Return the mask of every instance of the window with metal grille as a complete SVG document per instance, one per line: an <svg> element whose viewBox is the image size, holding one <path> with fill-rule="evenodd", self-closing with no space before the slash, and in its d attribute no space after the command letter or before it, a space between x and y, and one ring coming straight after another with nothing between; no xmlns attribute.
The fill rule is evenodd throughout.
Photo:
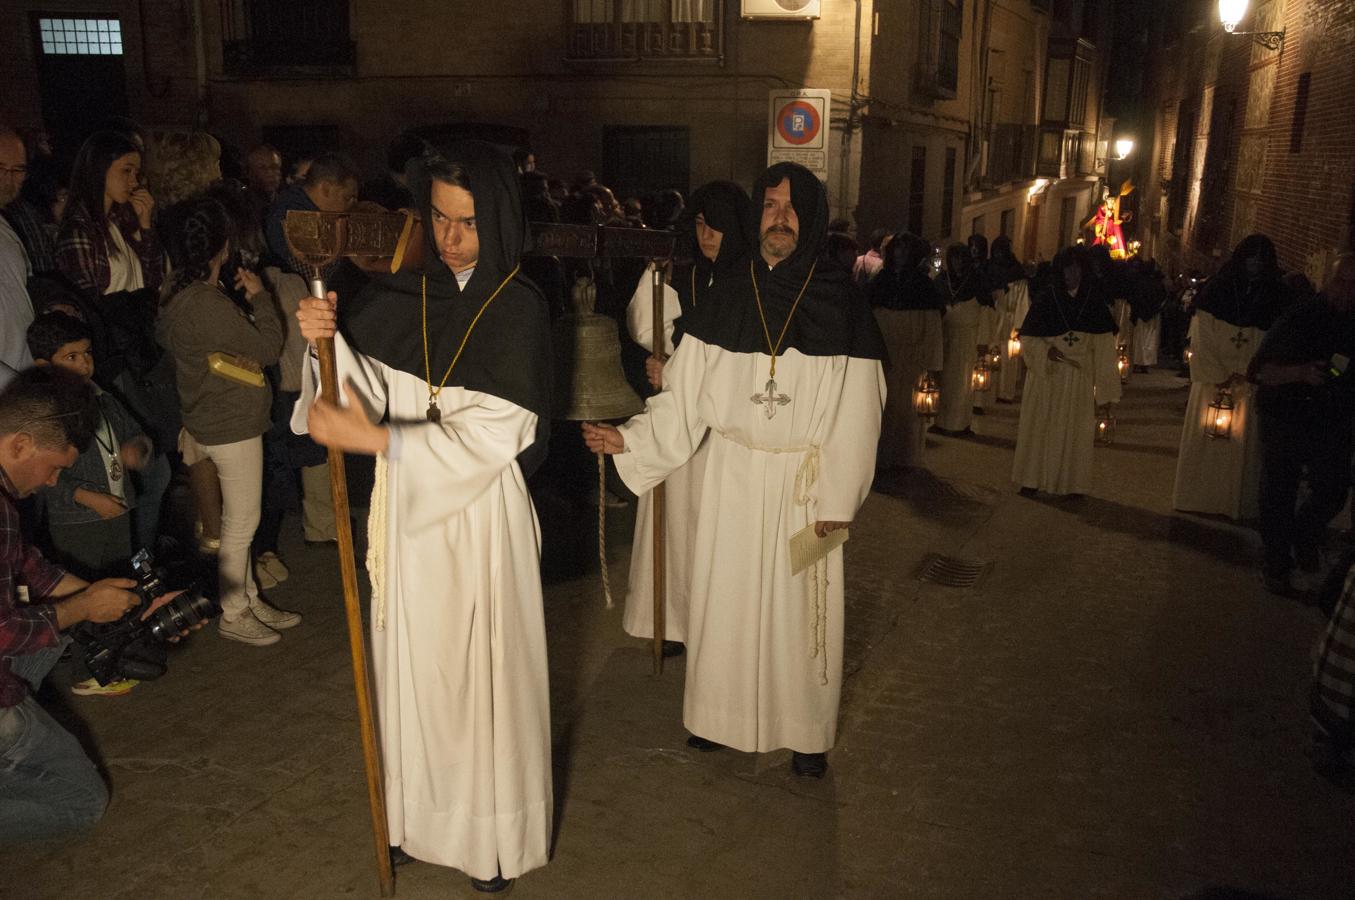
<svg viewBox="0 0 1355 900"><path fill-rule="evenodd" d="M321 70L338 76L351 75L356 61L356 50L350 34L349 0L220 0L224 68L228 74L241 75L306 70L308 74Z"/></svg>
<svg viewBox="0 0 1355 900"><path fill-rule="evenodd" d="M722 56L722 24L724 16L724 0L570 0L566 59L584 61L608 61L718 59Z"/></svg>
<svg viewBox="0 0 1355 900"><path fill-rule="evenodd" d="M921 145L913 146L910 174L910 182L908 212L908 228L919 236L923 233L925 208L926 147Z"/></svg>
<svg viewBox="0 0 1355 900"><path fill-rule="evenodd" d="M1000 212L999 231L1000 236L1011 238L1013 237L1014 219L1014 209L1005 209Z"/></svg>
<svg viewBox="0 0 1355 900"><path fill-rule="evenodd" d="M957 91L960 49L963 26L963 0L943 0L942 4L940 24L940 38L937 79L939 86L952 91Z"/></svg>
<svg viewBox="0 0 1355 900"><path fill-rule="evenodd" d="M1303 138L1311 81L1311 72L1305 72L1300 74L1298 82L1290 138L1289 149L1291 153L1300 153L1302 149Z"/></svg>
<svg viewBox="0 0 1355 900"><path fill-rule="evenodd" d="M41 17L39 21L39 34L42 53L46 55L88 55L119 56L124 53L119 19L53 18Z"/></svg>

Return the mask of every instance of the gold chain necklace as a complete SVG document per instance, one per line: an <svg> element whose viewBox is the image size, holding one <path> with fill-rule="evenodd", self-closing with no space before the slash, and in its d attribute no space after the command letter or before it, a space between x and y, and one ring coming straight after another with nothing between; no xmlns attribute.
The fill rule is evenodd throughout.
<svg viewBox="0 0 1355 900"><path fill-rule="evenodd" d="M765 414L768 419L773 418L777 407L787 405L792 400L788 395L777 393L777 384L774 378L777 358L792 319L816 269L817 260L812 263L806 278L791 308L775 343L771 339L764 312L754 268L754 262L750 260L750 274L760 319L771 358L769 376L764 393L751 395L751 402L765 406Z"/></svg>
<svg viewBox="0 0 1355 900"><path fill-rule="evenodd" d="M429 422L440 423L441 413L437 403L437 399L464 350L471 334L487 308L503 289L517 274L520 268L520 263L500 284L479 309L469 326L450 364L436 387L432 385L427 327L427 311L426 276L421 277L422 323L422 332L426 379L429 395L429 401L426 416Z"/></svg>

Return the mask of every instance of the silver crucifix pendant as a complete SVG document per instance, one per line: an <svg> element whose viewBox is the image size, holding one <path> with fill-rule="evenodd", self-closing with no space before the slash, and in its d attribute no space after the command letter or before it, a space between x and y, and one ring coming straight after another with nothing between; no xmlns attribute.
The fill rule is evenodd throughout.
<svg viewBox="0 0 1355 900"><path fill-rule="evenodd" d="M769 419L774 417L777 406L783 406L792 401L788 395L777 393L778 387L774 379L769 379L765 388L765 393L761 394L755 393L750 399L752 403L765 405L765 416Z"/></svg>

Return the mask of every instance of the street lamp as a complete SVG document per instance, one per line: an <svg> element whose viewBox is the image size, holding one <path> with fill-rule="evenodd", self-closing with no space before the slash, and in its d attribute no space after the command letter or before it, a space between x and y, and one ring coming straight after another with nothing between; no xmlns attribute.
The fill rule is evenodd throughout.
<svg viewBox="0 0 1355 900"><path fill-rule="evenodd" d="M1268 49L1273 51L1281 49L1285 34L1284 30L1277 32L1240 32L1235 30L1247 12L1248 0L1218 0L1218 13L1223 28L1227 33L1245 36L1252 36L1255 42Z"/></svg>
<svg viewBox="0 0 1355 900"><path fill-rule="evenodd" d="M1133 152L1135 145L1134 140L1130 138L1120 138L1115 141L1115 151L1119 160L1124 160Z"/></svg>

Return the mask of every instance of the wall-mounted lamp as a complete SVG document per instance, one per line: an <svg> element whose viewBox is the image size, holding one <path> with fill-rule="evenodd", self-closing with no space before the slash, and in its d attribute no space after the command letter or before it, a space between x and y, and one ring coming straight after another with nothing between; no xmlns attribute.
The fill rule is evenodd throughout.
<svg viewBox="0 0 1355 900"><path fill-rule="evenodd" d="M1248 7L1248 0L1218 0L1218 13L1223 28L1226 33L1243 36L1252 36L1255 42L1269 50L1276 51L1282 48L1286 31L1254 32L1244 32L1234 31L1246 14Z"/></svg>
<svg viewBox="0 0 1355 900"><path fill-rule="evenodd" d="M1115 151L1119 160L1124 160L1133 152L1135 145L1134 139L1129 138L1120 138L1115 141Z"/></svg>

